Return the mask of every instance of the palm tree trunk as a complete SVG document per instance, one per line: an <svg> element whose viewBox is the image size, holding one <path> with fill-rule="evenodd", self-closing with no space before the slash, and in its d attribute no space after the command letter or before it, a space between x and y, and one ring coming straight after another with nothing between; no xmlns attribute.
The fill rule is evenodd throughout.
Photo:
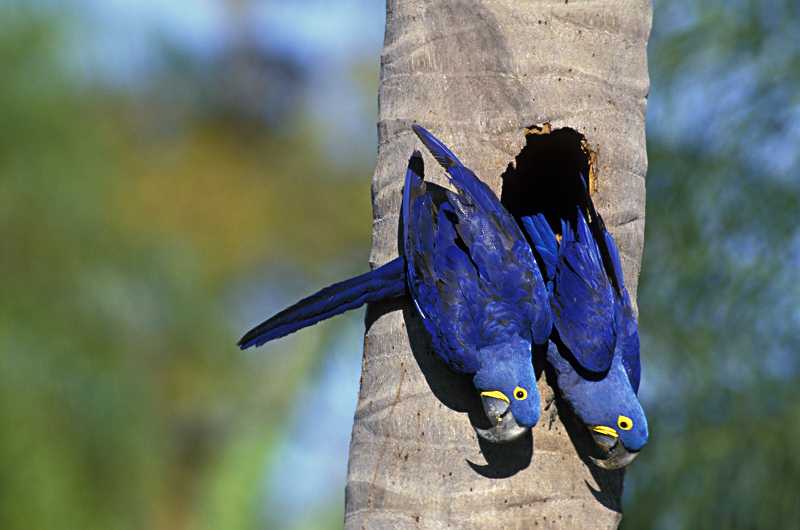
<svg viewBox="0 0 800 530"><path fill-rule="evenodd" d="M524 128L549 122L553 128L570 127L583 134L596 157L592 161L594 198L621 250L629 290L635 295L643 243L646 159L644 119L648 86L646 51L652 12L648 0L572 0L521 2L514 0L388 0L379 100L379 152L373 183L374 221L372 264L382 264L397 255L398 216L405 165L416 144L410 125L418 121L455 148L460 159L500 193L501 175L525 143ZM369 307L360 392L352 436L346 495L346 526L347 530L421 528L495 529L534 528L616 529L621 517L622 472L604 472L592 466L585 457L591 448L584 431L567 409L553 404L529 438L507 446L493 447L478 441L470 421L480 422L479 404L468 378L456 377L432 354L414 312L405 304ZM544 401L552 400L553 393L543 376L538 382ZM440 172L427 158L427 176Z"/></svg>

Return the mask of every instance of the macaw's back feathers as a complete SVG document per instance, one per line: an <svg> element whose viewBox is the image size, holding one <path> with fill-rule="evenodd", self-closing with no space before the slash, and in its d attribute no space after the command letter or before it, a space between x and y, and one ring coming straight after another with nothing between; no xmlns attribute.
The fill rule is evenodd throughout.
<svg viewBox="0 0 800 530"><path fill-rule="evenodd" d="M624 281L620 255L613 238L606 228L592 201L585 179L581 174L580 178L584 196L579 199L575 219L560 219L562 238L560 243L544 214L525 216L519 219L530 240L551 292L551 304L555 327L561 340L581 367L592 372L605 372L611 364L614 355L620 355L633 389L638 390L640 373L638 326Z"/></svg>
<svg viewBox="0 0 800 530"><path fill-rule="evenodd" d="M420 127L414 127L415 131L440 164L445 167L456 190L435 194L427 190L421 156L415 152L410 161L406 175L402 211L403 241L407 285L436 352L454 371L472 375L487 417L492 425L491 429L476 429L479 435L494 443L515 439L537 423L539 416L539 398L531 356L532 336L545 343L550 330L549 303L531 251L513 218L505 211L498 198L435 137ZM539 330L543 322L548 326L546 330Z"/></svg>
<svg viewBox="0 0 800 530"><path fill-rule="evenodd" d="M560 338L583 368L593 372L606 372L611 365L616 341L614 326L614 294L602 264L597 246L590 234L583 216L579 211L576 234L567 222L562 222L562 238L559 255L559 263L554 280L551 308Z"/></svg>
<svg viewBox="0 0 800 530"><path fill-rule="evenodd" d="M452 206L447 201L435 205L431 195L426 192L421 155L416 151L410 161L406 176L403 199L404 252L406 260L407 284L432 341L434 349L446 363L458 372L473 373L480 367L476 349L469 347L479 341L478 320L475 315L476 271L470 262L468 254L458 246L458 237L453 225L457 222Z"/></svg>
<svg viewBox="0 0 800 530"><path fill-rule="evenodd" d="M439 216L439 227L450 225L443 233L457 236L448 243L456 249L444 254L438 247L433 254L447 256L454 264L456 250L462 254L474 271L474 290L480 295L476 302L482 309L484 341L499 340L502 335L510 336L527 318L530 329L519 333L524 337L532 336L533 342L543 344L547 341L552 325L545 286L530 249L513 217L508 213L492 190L456 157L443 143L422 127L415 125L413 129L426 147L447 172L458 193L448 192L445 212L453 212L443 218ZM439 236L438 245L446 245L444 239ZM466 284L461 290L468 291ZM417 226L416 231L425 230ZM447 269L440 267L439 273Z"/></svg>
<svg viewBox="0 0 800 530"><path fill-rule="evenodd" d="M492 209L480 207L467 190L460 188L458 193L447 191L438 202L426 190L416 152L406 175L403 210L404 242L408 287L414 298L437 352L457 371L473 373L480 367L479 350L484 347L509 342L514 336L531 338L531 317L543 312L549 326L549 315L543 283L539 277L540 291L538 298L533 294L535 265L531 252L518 229L495 196ZM500 215L507 215L516 231L510 233L504 229ZM539 337L544 343L550 327Z"/></svg>
<svg viewBox="0 0 800 530"><path fill-rule="evenodd" d="M332 285L280 312L247 332L238 343L241 349L257 346L292 333L298 330L367 303L402 296L406 293L404 263L401 257L396 259L372 271Z"/></svg>
<svg viewBox="0 0 800 530"><path fill-rule="evenodd" d="M602 218L596 210L587 186L586 179L581 175L585 201L591 220L589 227L592 234L598 243L600 253L604 260L609 278L615 290L615 325L617 337L617 350L621 355L623 365L633 388L634 392L638 393L641 375L640 348L638 325L628 291L625 286L624 277L619 251L612 235L608 232Z"/></svg>

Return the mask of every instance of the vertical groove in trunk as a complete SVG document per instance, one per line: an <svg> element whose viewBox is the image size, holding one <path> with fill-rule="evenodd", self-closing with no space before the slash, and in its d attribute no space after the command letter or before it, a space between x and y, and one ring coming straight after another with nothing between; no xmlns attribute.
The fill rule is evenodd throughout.
<svg viewBox="0 0 800 530"><path fill-rule="evenodd" d="M644 124L648 79L645 54L652 12L648 0L521 2L513 0L458 1L388 0L379 99L379 153L373 184L374 222L371 263L383 264L397 255L398 216L405 165L417 142L409 126L418 121L454 148L460 158L500 194L500 176L524 144L524 128L549 121L556 128L569 126L583 134L597 154L595 202L620 246L629 290L635 295L643 243L646 158ZM432 352L412 307L386 304L369 307L360 392L352 435L346 497L346 529L416 528L504 529L525 528L616 528L620 520L623 473L598 470L586 460L592 442L567 408L553 404L529 437L508 446L492 447L478 441L470 421L480 421L480 405L469 378L454 376ZM426 178L442 181L441 173L431 158L426 158ZM544 403L554 396L543 375L538 382Z"/></svg>

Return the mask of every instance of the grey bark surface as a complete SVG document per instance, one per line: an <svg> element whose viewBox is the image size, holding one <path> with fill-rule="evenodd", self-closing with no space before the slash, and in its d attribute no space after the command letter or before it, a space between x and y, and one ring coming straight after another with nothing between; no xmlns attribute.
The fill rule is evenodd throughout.
<svg viewBox="0 0 800 530"><path fill-rule="evenodd" d="M374 224L371 265L381 265L398 255L398 218L405 167L413 149L421 148L410 128L414 122L425 126L453 148L461 160L499 193L502 173L523 146L525 127L550 122L554 128L571 127L583 134L597 155L595 202L620 247L628 287L635 296L643 247L646 167L645 112L649 84L645 51L651 23L651 7L648 0L529 1L507 0L464 1L388 0L379 97L379 152L373 183ZM543 528L598 529L616 528L621 518L622 472L601 471L588 461L591 443L568 409L555 401L530 436L507 446L492 447L478 440L472 424L480 421L480 404L468 378L455 376L432 354L417 316L407 303L372 305L368 311L360 391L352 435L346 492L346 529L502 529ZM442 171L426 153L426 178L443 183ZM543 375L538 381L544 403L552 399L553 393Z"/></svg>

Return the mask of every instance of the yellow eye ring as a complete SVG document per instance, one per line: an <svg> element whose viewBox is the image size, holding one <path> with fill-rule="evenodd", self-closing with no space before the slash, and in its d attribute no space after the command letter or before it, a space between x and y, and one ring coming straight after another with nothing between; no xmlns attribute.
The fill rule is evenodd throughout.
<svg viewBox="0 0 800 530"><path fill-rule="evenodd" d="M617 420L617 424L620 429L627 431L633 429L633 420L626 416L620 415Z"/></svg>
<svg viewBox="0 0 800 530"><path fill-rule="evenodd" d="M520 401L526 399L528 394L526 390L520 386L516 387L513 394L515 399Z"/></svg>

